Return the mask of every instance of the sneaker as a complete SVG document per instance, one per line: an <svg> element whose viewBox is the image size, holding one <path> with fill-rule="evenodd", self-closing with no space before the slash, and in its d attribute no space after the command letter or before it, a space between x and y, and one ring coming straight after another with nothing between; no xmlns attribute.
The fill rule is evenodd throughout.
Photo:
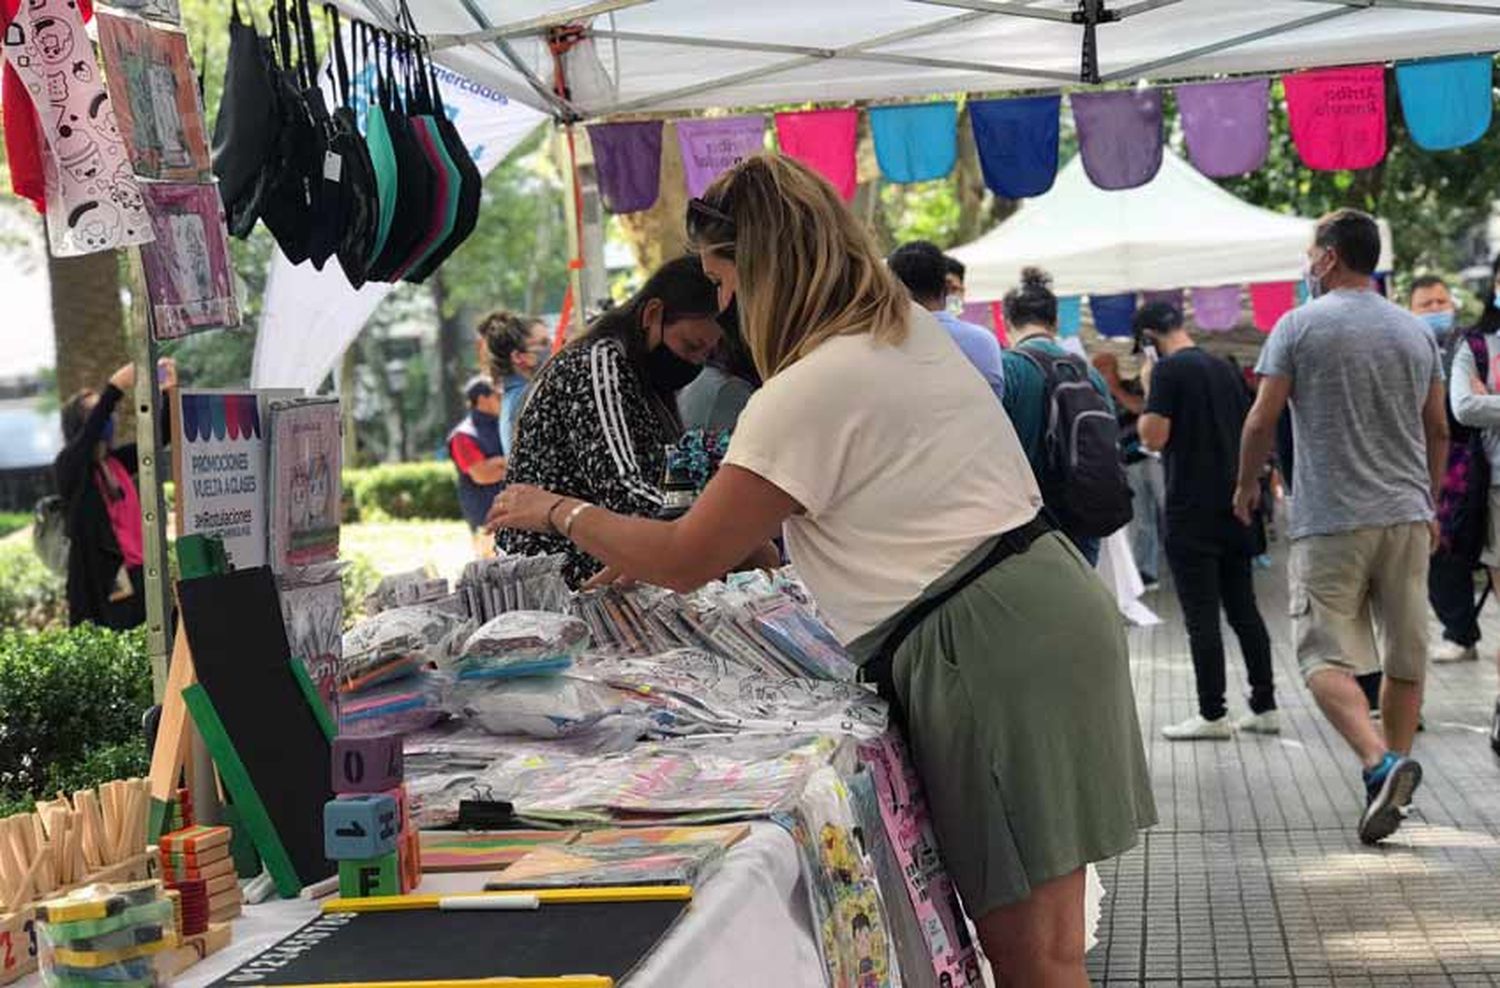
<svg viewBox="0 0 1500 988"><path fill-rule="evenodd" d="M1500 757L1500 699L1497 699L1490 732L1490 745L1494 753Z"/></svg>
<svg viewBox="0 0 1500 988"><path fill-rule="evenodd" d="M1274 708L1260 713L1250 712L1238 719L1234 725L1236 730L1243 732L1271 735L1278 735L1281 729L1279 721L1279 712Z"/></svg>
<svg viewBox="0 0 1500 988"><path fill-rule="evenodd" d="M1430 658L1433 663L1451 663L1477 661L1478 657L1477 649L1472 646L1464 646L1445 639L1438 647L1431 652Z"/></svg>
<svg viewBox="0 0 1500 988"><path fill-rule="evenodd" d="M1159 591L1160 587L1160 581L1153 579L1143 581L1143 586L1142 593L1147 594Z"/></svg>
<svg viewBox="0 0 1500 988"><path fill-rule="evenodd" d="M1413 794L1421 782L1422 772L1420 764L1412 759L1388 752L1381 763L1374 769L1366 770L1363 775L1368 797L1368 805L1361 818L1358 831L1360 840L1367 845L1373 845L1389 837L1398 830L1408 813Z"/></svg>
<svg viewBox="0 0 1500 988"><path fill-rule="evenodd" d="M1169 740L1227 740L1233 737L1233 729L1226 715L1211 721L1199 715L1195 715L1182 722L1162 728L1162 736Z"/></svg>

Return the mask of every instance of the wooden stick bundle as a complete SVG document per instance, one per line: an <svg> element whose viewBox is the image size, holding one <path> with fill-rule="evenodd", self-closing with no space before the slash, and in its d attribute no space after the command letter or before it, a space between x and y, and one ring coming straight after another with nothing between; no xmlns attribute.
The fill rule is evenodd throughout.
<svg viewBox="0 0 1500 988"><path fill-rule="evenodd" d="M107 782L98 789L75 792L71 799L61 792L55 800L39 801L34 812L0 819L0 913L12 912L28 902L64 888L89 881L91 875L145 852L149 794L146 779Z"/></svg>

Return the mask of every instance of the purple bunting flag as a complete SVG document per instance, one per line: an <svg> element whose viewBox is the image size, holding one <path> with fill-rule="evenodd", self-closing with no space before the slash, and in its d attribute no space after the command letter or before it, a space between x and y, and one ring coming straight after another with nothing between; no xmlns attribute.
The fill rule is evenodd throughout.
<svg viewBox="0 0 1500 988"><path fill-rule="evenodd" d="M587 129L594 156L600 192L605 208L614 215L644 211L654 205L659 195L662 136L663 122L650 121L589 125Z"/></svg>
<svg viewBox="0 0 1500 988"><path fill-rule="evenodd" d="M679 120L675 125L681 152L689 195L698 198L719 175L744 159L764 150L765 120L758 116Z"/></svg>
<svg viewBox="0 0 1500 988"><path fill-rule="evenodd" d="M1163 140L1161 91L1153 89L1071 94L1070 100L1074 115L1085 172L1096 187L1107 190L1125 190L1148 184L1156 175L1162 162Z"/></svg>
<svg viewBox="0 0 1500 988"><path fill-rule="evenodd" d="M1196 168L1205 175L1217 178L1247 174L1260 168L1266 160L1269 146L1269 78L1260 78L1178 86L1175 91L1190 159Z"/></svg>
<svg viewBox="0 0 1500 988"><path fill-rule="evenodd" d="M1207 331L1227 331L1235 328L1240 322L1242 310L1241 288L1238 284L1207 287L1196 287L1191 290L1193 321L1199 329Z"/></svg>

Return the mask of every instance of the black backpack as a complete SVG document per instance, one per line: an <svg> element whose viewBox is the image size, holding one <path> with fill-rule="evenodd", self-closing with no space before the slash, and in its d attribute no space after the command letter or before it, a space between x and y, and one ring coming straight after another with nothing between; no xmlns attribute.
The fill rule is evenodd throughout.
<svg viewBox="0 0 1500 988"><path fill-rule="evenodd" d="M1077 537L1104 538L1124 526L1132 519L1131 493L1119 449L1119 426L1106 398L1093 387L1085 360L1073 354L1056 355L1044 349L1021 346L1015 350L1039 369L1044 379L1043 470L1038 479L1045 503L1065 533Z"/></svg>

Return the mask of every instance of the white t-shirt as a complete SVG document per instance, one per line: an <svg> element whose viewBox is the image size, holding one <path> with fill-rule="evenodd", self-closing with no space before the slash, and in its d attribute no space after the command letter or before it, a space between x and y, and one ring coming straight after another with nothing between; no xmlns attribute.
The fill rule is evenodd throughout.
<svg viewBox="0 0 1500 988"><path fill-rule="evenodd" d="M1041 508L1041 494L1011 423L981 376L931 314L913 305L908 338L901 346L878 345L866 334L833 338L769 381L753 397L740 418L725 461L761 476L800 502L805 512L786 521L785 534L792 559L836 636L848 644L903 608L988 538L1030 522Z"/></svg>

